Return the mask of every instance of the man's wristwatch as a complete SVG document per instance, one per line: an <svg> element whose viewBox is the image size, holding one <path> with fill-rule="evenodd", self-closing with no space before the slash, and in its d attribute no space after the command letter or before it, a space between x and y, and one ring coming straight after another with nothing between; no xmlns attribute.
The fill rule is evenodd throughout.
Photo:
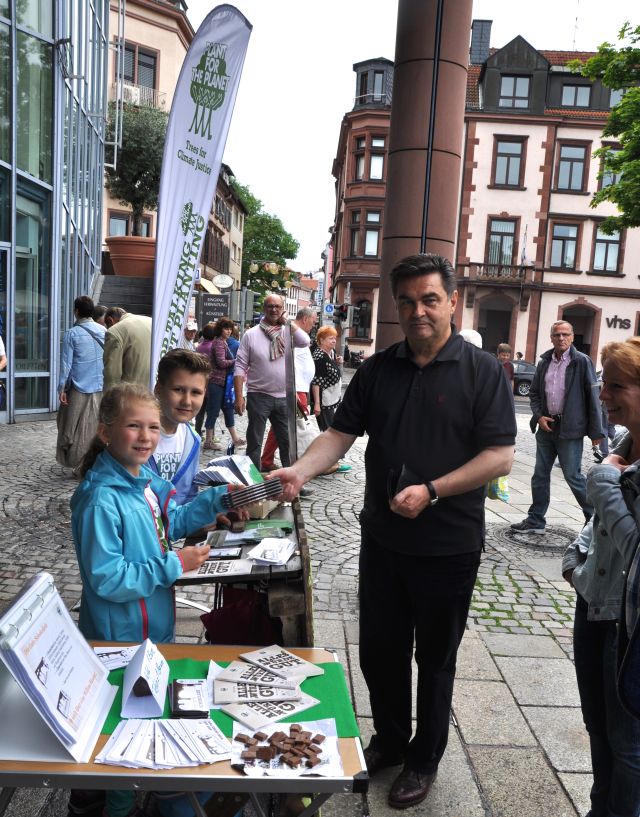
<svg viewBox="0 0 640 817"><path fill-rule="evenodd" d="M432 482L428 481L425 484L430 496L430 500L429 507L435 505L439 500L439 498L435 488Z"/></svg>

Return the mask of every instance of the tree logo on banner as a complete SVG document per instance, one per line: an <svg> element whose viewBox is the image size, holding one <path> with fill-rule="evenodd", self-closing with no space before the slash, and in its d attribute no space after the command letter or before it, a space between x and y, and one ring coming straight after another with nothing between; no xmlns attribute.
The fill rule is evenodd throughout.
<svg viewBox="0 0 640 817"><path fill-rule="evenodd" d="M219 43L208 43L206 48L197 66L192 69L192 79L190 87L190 95L196 106L193 118L189 131L208 139L212 139L211 126L211 119L213 112L219 108L223 103L229 81L229 77L226 72L226 57L227 44Z"/></svg>

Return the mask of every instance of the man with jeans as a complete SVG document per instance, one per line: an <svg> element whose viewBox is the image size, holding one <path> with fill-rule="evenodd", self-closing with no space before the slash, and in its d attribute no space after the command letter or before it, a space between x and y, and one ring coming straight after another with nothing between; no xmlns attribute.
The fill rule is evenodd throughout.
<svg viewBox="0 0 640 817"><path fill-rule="evenodd" d="M586 497L586 479L581 472L584 436L588 434L594 446L599 444L603 435L599 397L599 390L593 365L589 357L575 349L573 327L567 321L557 321L552 325L550 335L553 348L542 355L531 385L529 397L533 415L533 428L537 422L535 470L531 480L532 502L525 520L510 526L513 531L540 534L544 533L546 521L545 517L550 501L550 474L557 456L565 478L584 514L586 522L592 517L593 509Z"/></svg>
<svg viewBox="0 0 640 817"><path fill-rule="evenodd" d="M270 293L264 300L264 316L258 325L251 328L244 334L238 352L234 371L235 411L241 416L246 408L248 416L247 439L247 453L259 471L263 437L267 420L270 420L275 433L283 465L289 465L289 440L285 375L285 344L289 336L285 331L286 316L282 296ZM309 335L292 322L293 342L296 348L308 347L310 343ZM247 394L246 407L243 395L243 386L246 379Z"/></svg>

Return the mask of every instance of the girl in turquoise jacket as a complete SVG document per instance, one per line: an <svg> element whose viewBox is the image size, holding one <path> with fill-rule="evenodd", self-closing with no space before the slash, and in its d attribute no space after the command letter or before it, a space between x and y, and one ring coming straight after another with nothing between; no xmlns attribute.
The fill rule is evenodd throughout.
<svg viewBox="0 0 640 817"><path fill-rule="evenodd" d="M71 498L72 530L83 586L79 624L80 630L87 639L140 642L146 638L160 643L173 641L175 631L175 611L173 585L182 572L196 568L206 560L209 546L190 547L174 553L168 543L215 521L217 513L222 511L221 497L227 487L207 489L190 503L178 507L172 498L175 493L172 485L151 472L144 464L155 448L160 432L158 403L150 392L137 384L123 383L109 390L102 399L97 436L83 463L84 480Z"/></svg>

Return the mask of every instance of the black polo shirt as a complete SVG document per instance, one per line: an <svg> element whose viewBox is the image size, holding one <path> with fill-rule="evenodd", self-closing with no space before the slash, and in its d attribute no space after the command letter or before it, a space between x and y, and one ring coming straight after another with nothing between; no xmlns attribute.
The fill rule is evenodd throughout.
<svg viewBox="0 0 640 817"><path fill-rule="evenodd" d="M443 498L433 507L428 507L413 521L390 511L388 487L390 471L397 475L404 466L422 481L434 480L460 467L487 447L514 445L516 433L513 393L497 358L466 342L455 331L435 359L422 369L413 362L405 340L372 356L357 369L332 424L337 431L356 436L369 435L365 456L366 474L365 500L360 519L363 529L377 541L392 550L408 554L443 555L470 552L481 548L484 540L484 486L460 495Z"/></svg>

